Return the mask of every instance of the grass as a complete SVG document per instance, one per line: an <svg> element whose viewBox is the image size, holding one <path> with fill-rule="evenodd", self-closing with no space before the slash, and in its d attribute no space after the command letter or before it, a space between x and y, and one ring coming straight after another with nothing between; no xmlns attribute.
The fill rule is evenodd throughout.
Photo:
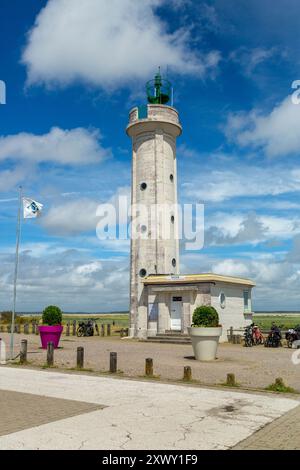
<svg viewBox="0 0 300 470"><path fill-rule="evenodd" d="M254 315L253 320L261 329L266 330L270 329L273 322L274 322L280 327L283 329L288 329L294 327L298 324L300 324L300 313L299 315L295 313L294 315L278 315L274 314L270 315L264 315L258 316Z"/></svg>
<svg viewBox="0 0 300 470"><path fill-rule="evenodd" d="M291 387L285 385L282 378L276 378L274 383L269 385L270 386L266 387L266 390L271 391L282 393L298 393L296 390Z"/></svg>

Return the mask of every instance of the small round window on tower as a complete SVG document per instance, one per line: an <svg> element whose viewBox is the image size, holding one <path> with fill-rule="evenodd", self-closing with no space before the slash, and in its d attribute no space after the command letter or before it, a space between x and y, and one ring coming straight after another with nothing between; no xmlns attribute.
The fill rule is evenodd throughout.
<svg viewBox="0 0 300 470"><path fill-rule="evenodd" d="M175 218L173 214L171 217L171 223L174 224Z"/></svg>
<svg viewBox="0 0 300 470"><path fill-rule="evenodd" d="M170 181L173 182L174 181L174 177L173 174L170 174Z"/></svg>
<svg viewBox="0 0 300 470"><path fill-rule="evenodd" d="M143 267L139 272L140 277L145 277L147 273L147 272Z"/></svg>
<svg viewBox="0 0 300 470"><path fill-rule="evenodd" d="M172 266L175 267L176 267L176 260L174 257L172 260Z"/></svg>
<svg viewBox="0 0 300 470"><path fill-rule="evenodd" d="M148 230L147 229L146 225L141 225L140 229L142 233L144 233Z"/></svg>
<svg viewBox="0 0 300 470"><path fill-rule="evenodd" d="M147 188L147 184L144 182L143 181L140 185L140 189L143 191Z"/></svg>

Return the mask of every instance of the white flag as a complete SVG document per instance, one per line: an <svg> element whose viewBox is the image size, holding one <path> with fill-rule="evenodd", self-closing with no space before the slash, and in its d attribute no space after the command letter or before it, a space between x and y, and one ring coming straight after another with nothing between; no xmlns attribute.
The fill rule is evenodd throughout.
<svg viewBox="0 0 300 470"><path fill-rule="evenodd" d="M23 213L24 219L29 218L35 218L39 216L42 210L43 206L44 205L32 199L27 198L23 198Z"/></svg>

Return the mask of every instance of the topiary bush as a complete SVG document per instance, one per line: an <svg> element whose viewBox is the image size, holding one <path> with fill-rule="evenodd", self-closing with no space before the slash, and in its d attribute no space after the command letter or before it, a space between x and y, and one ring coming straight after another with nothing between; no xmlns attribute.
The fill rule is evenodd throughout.
<svg viewBox="0 0 300 470"><path fill-rule="evenodd" d="M42 320L43 324L50 326L59 325L62 323L62 312L60 308L56 306L50 306L46 307L42 313Z"/></svg>
<svg viewBox="0 0 300 470"><path fill-rule="evenodd" d="M210 306L200 306L195 309L193 314L192 323L193 321L192 326L195 327L218 327L219 325L219 318L218 313L214 307Z"/></svg>

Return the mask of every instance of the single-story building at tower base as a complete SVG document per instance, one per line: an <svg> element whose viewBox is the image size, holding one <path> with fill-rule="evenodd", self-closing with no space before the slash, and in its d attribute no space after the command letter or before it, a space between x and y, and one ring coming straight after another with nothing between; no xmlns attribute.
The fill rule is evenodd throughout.
<svg viewBox="0 0 300 470"><path fill-rule="evenodd" d="M143 296L147 305L147 337L152 337L158 334L166 334L174 331L180 334L187 334L187 328L191 325L193 313L196 307L203 305L211 305L218 311L220 323L223 327L223 332L220 341L228 341L227 331L232 327L236 329L243 328L252 322L251 292L256 283L248 279L207 273L205 274L171 275L149 275L144 280L144 289Z"/></svg>

